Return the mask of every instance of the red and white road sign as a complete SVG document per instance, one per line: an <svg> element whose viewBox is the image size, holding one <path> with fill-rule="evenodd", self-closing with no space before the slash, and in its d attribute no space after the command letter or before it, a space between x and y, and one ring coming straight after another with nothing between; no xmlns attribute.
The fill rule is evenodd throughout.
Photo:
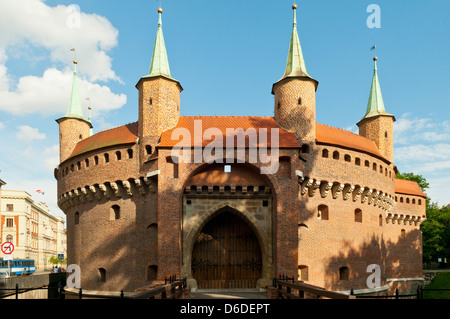
<svg viewBox="0 0 450 319"><path fill-rule="evenodd" d="M1 251L5 254L11 254L14 250L14 245L10 242L4 242L1 246Z"/></svg>

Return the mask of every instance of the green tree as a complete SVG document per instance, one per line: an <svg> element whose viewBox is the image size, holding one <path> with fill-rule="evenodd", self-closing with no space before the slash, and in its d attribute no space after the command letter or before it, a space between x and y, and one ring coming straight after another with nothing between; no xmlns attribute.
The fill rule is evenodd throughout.
<svg viewBox="0 0 450 319"><path fill-rule="evenodd" d="M420 228L422 232L423 242L423 259L427 264L433 261L437 261L437 258L446 258L450 261L450 207L439 207L437 203L433 203L430 198L427 198L426 205L426 211L427 219L422 223ZM412 173L397 173L396 178L414 181L417 182L424 194L429 187L429 184L423 176Z"/></svg>

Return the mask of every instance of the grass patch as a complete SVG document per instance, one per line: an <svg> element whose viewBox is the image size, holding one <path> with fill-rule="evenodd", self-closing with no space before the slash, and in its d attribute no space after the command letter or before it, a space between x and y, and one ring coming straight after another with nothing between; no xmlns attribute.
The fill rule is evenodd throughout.
<svg viewBox="0 0 450 319"><path fill-rule="evenodd" d="M424 287L424 290L427 289L450 289L450 272L442 272L437 275L428 285ZM445 291L423 291L423 298L426 299L450 299L450 290Z"/></svg>

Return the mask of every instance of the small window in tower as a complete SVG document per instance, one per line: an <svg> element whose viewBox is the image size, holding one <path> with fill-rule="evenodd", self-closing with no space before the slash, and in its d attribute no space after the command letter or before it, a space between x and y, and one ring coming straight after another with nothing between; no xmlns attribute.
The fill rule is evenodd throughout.
<svg viewBox="0 0 450 319"><path fill-rule="evenodd" d="M279 101L277 105L278 109L280 109L281 105L281 103Z"/></svg>
<svg viewBox="0 0 450 319"><path fill-rule="evenodd" d="M368 162L367 159L365 162L365 166L368 167L370 166L369 160Z"/></svg>
<svg viewBox="0 0 450 319"><path fill-rule="evenodd" d="M333 159L338 160L339 160L339 152L335 151L334 153L333 151Z"/></svg>
<svg viewBox="0 0 450 319"><path fill-rule="evenodd" d="M128 149L127 151L128 155L128 158L131 159L133 158L133 150L132 149Z"/></svg>
<svg viewBox="0 0 450 319"><path fill-rule="evenodd" d="M105 163L108 163L109 161L109 154L107 153L104 154Z"/></svg>
<svg viewBox="0 0 450 319"><path fill-rule="evenodd" d="M149 103L151 105L153 105L153 101L152 98L150 98Z"/></svg>
<svg viewBox="0 0 450 319"><path fill-rule="evenodd" d="M82 135L80 133L79 137L80 141L82 139Z"/></svg>
<svg viewBox="0 0 450 319"><path fill-rule="evenodd" d="M268 200L263 200L263 207L268 207Z"/></svg>
<svg viewBox="0 0 450 319"><path fill-rule="evenodd" d="M329 153L327 149L324 149L322 152L322 157L324 158L328 158L329 154L328 156Z"/></svg>
<svg viewBox="0 0 450 319"><path fill-rule="evenodd" d="M150 155L152 153L152 149L151 145L146 145L145 147L147 155Z"/></svg>
<svg viewBox="0 0 450 319"><path fill-rule="evenodd" d="M298 280L304 281L308 281L308 266L304 265L300 265L299 267L298 265Z"/></svg>
<svg viewBox="0 0 450 319"><path fill-rule="evenodd" d="M361 165L361 161L360 158L355 158L355 165L360 166Z"/></svg>
<svg viewBox="0 0 450 319"><path fill-rule="evenodd" d="M349 278L349 271L348 267L341 267L339 270L339 280L348 280Z"/></svg>
<svg viewBox="0 0 450 319"><path fill-rule="evenodd" d="M309 145L305 144L303 144L301 150L301 152L305 154L309 153Z"/></svg>
<svg viewBox="0 0 450 319"><path fill-rule="evenodd" d="M362 210L360 209L356 209L354 213L354 221L357 222L362 223Z"/></svg>
<svg viewBox="0 0 450 319"><path fill-rule="evenodd" d="M302 105L302 98L299 98L298 101L298 105Z"/></svg>
<svg viewBox="0 0 450 319"><path fill-rule="evenodd" d="M388 134L386 130L385 133L385 138L388 138Z"/></svg>
<svg viewBox="0 0 450 319"><path fill-rule="evenodd" d="M153 281L157 279L157 273L158 267L155 265L150 265L152 266L148 266L147 271L147 281Z"/></svg>
<svg viewBox="0 0 450 319"><path fill-rule="evenodd" d="M117 161L120 161L121 159L121 152L119 151L116 152L116 157Z"/></svg>
<svg viewBox="0 0 450 319"><path fill-rule="evenodd" d="M324 205L319 205L318 210L318 219L324 220L328 220L329 218L329 211L328 206Z"/></svg>
<svg viewBox="0 0 450 319"><path fill-rule="evenodd" d="M96 156L95 155L94 160L95 165L98 165L99 161L98 156Z"/></svg>
<svg viewBox="0 0 450 319"><path fill-rule="evenodd" d="M347 162L351 162L351 156L347 154L344 156L345 161Z"/></svg>
<svg viewBox="0 0 450 319"><path fill-rule="evenodd" d="M85 159L85 166L86 168L89 167L89 159Z"/></svg>
<svg viewBox="0 0 450 319"><path fill-rule="evenodd" d="M231 165L224 165L224 172L226 173L230 173L231 171Z"/></svg>
<svg viewBox="0 0 450 319"><path fill-rule="evenodd" d="M110 220L119 220L120 218L120 206L116 205L113 205L110 210Z"/></svg>
<svg viewBox="0 0 450 319"><path fill-rule="evenodd" d="M98 277L99 275L98 280L100 282L106 282L106 270L103 268L99 268L98 271Z"/></svg>

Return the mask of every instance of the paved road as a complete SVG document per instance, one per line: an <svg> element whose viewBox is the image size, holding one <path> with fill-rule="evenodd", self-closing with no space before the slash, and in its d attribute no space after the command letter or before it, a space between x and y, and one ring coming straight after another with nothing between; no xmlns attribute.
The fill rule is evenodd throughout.
<svg viewBox="0 0 450 319"><path fill-rule="evenodd" d="M195 292L191 292L191 299L267 299L267 292L261 292L257 290L204 290L199 290Z"/></svg>

